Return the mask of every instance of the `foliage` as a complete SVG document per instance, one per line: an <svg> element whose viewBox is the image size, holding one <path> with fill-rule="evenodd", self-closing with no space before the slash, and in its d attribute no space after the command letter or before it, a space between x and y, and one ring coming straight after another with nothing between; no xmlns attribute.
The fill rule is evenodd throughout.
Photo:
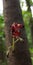
<svg viewBox="0 0 33 65"><path fill-rule="evenodd" d="M30 27L30 20L31 16L32 16L30 12L26 11L23 11L23 16L25 27L28 40L29 44L29 47L32 47L32 40Z"/></svg>
<svg viewBox="0 0 33 65"><path fill-rule="evenodd" d="M6 49L5 44L5 39L4 28L4 24L5 26L4 21L4 17L2 16L0 16L0 53L1 53L3 58L2 58L4 62L5 58L5 53Z"/></svg>

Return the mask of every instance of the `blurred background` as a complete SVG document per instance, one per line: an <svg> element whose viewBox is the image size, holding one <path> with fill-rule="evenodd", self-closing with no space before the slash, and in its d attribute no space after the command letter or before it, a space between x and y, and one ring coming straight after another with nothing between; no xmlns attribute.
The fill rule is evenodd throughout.
<svg viewBox="0 0 33 65"><path fill-rule="evenodd" d="M33 26L33 0L28 0L30 1L24 0L20 0L20 8L21 6L23 16L25 27L28 40L28 44L30 53L31 53L32 65L33 65L33 28L30 27ZM4 53L5 53L6 48L5 45L5 37L4 28L5 24L4 21L3 8L3 0L0 0L0 51ZM4 61L3 65L5 65L6 62ZM1 61L1 60L0 59L0 61Z"/></svg>

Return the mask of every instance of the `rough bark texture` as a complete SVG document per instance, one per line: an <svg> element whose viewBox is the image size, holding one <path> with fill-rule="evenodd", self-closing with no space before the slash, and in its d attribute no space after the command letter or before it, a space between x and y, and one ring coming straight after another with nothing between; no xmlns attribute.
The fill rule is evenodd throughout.
<svg viewBox="0 0 33 65"><path fill-rule="evenodd" d="M12 44L10 43L12 42L11 39L12 39L11 35L10 24L11 26L13 22L15 22L20 23L24 25L22 14L22 12L20 6L19 0L3 0L4 6L4 15L5 25L5 29L6 39L6 43L7 47ZM11 53L10 51L9 61L8 65L32 65L31 62L30 56L28 48L26 35L25 28L21 29L22 30L21 33L22 31L21 36L24 40L23 42L18 41L15 45L15 49L14 52Z"/></svg>

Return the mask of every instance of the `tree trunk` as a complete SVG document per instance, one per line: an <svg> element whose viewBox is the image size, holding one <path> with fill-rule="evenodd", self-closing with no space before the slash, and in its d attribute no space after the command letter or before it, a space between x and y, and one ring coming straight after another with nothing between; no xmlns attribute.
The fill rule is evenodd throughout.
<svg viewBox="0 0 33 65"><path fill-rule="evenodd" d="M30 20L30 26L31 30L32 40L32 48L33 46L33 20L31 12L31 8L29 7L31 7L30 0L26 0L27 5L28 7L28 11L31 15Z"/></svg>
<svg viewBox="0 0 33 65"><path fill-rule="evenodd" d="M12 41L11 42L12 36L11 38L12 34L11 36L10 24L11 26L13 22L15 22L20 23L24 25L24 23L22 13L20 6L19 0L3 0L4 6L4 14L5 26L5 32L6 36L5 34L6 38L6 45L7 47L12 44L11 43ZM9 64L12 65L33 65L31 63L30 54L28 48L27 41L28 43L27 39L26 34L24 26L21 30L21 32L22 32L20 37L23 38L24 41L18 41L15 45L14 53L13 51L11 55L11 51L10 54L9 61L10 59Z"/></svg>

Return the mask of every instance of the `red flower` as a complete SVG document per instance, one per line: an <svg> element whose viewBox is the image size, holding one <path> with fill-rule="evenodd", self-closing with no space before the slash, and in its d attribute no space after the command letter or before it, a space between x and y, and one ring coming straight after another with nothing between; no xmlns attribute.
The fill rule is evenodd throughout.
<svg viewBox="0 0 33 65"><path fill-rule="evenodd" d="M17 37L18 36L19 37L21 33L20 34L20 29L24 27L23 26L22 24L13 23L11 27L12 31L12 36Z"/></svg>

